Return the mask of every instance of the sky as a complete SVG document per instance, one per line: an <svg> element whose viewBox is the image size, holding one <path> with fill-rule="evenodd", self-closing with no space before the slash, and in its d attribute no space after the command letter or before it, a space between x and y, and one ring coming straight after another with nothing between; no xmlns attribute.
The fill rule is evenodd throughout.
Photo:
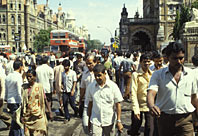
<svg viewBox="0 0 198 136"><path fill-rule="evenodd" d="M143 6L142 0L48 0L49 5L50 9L52 9L54 13L58 11L59 3L61 3L62 8L63 12L67 13L68 12L72 12L74 16L76 19L76 26L80 27L81 26L85 25L87 27L88 31L88 32L91 36L91 40L95 39L99 39L101 42L106 44L106 45L110 44L110 39L112 34L113 38L115 34L115 30L119 28L119 23L121 16L121 12L124 4L127 9L129 18L133 18L135 14L135 13L138 9L141 18L142 14L142 10ZM45 4L47 0L37 0L38 5L39 4ZM100 28L97 27L100 26Z"/></svg>

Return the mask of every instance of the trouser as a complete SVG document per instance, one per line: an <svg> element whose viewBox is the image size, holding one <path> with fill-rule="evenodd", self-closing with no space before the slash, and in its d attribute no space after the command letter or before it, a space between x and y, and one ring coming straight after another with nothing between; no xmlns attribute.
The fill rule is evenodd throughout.
<svg viewBox="0 0 198 136"><path fill-rule="evenodd" d="M71 93L69 93L63 92L63 96L62 94L63 100L63 104L64 108L65 116L66 119L70 119L70 116L68 108L68 103L69 101L70 105L74 111L75 115L76 114L78 113L78 109L75 104L75 96L71 96Z"/></svg>
<svg viewBox="0 0 198 136"><path fill-rule="evenodd" d="M24 136L24 132L23 129L19 128L21 127L15 122L17 121L12 120L11 124L10 133L9 131L9 136ZM19 104L8 104L7 106L10 111L11 114L13 115L15 111L19 108Z"/></svg>
<svg viewBox="0 0 198 136"><path fill-rule="evenodd" d="M191 113L183 114L167 114L163 112L162 112L159 118L158 119L158 127L159 135L162 136L193 136L194 134L193 130L192 117Z"/></svg>
<svg viewBox="0 0 198 136"><path fill-rule="evenodd" d="M113 127L114 125L113 124L108 126L105 126L103 127L92 124L91 125L91 136L114 136L114 131Z"/></svg>
<svg viewBox="0 0 198 136"><path fill-rule="evenodd" d="M116 81L116 83L119 87L120 79L119 74L119 70L116 70L115 73Z"/></svg>
<svg viewBox="0 0 198 136"><path fill-rule="evenodd" d="M82 119L82 123L83 129L85 133L85 134L89 135L88 124L89 118L87 114L87 107L84 107L84 105L85 101L82 101L80 106L79 107L79 115Z"/></svg>
<svg viewBox="0 0 198 136"><path fill-rule="evenodd" d="M0 119L8 126L12 125L11 124L11 116L8 116L10 115L4 112L3 111L3 105L0 109Z"/></svg>
<svg viewBox="0 0 198 136"><path fill-rule="evenodd" d="M140 128L143 120L143 113L145 118L145 123L144 136L149 136L150 128L150 123L149 125L150 121L150 116L149 112L140 112L140 120L135 118L134 116L134 112L132 110L131 114L131 118L132 122L130 131L130 135L134 136L132 135L138 135L139 131Z"/></svg>
<svg viewBox="0 0 198 136"><path fill-rule="evenodd" d="M123 74L124 78L125 90L124 97L128 97L129 98L130 91L131 83L131 78L132 72L128 71L129 72L124 72Z"/></svg>
<svg viewBox="0 0 198 136"><path fill-rule="evenodd" d="M152 117L154 116L150 115L150 124L151 128L150 132L150 136L159 136L158 127L158 126L157 123L158 125L157 121L157 117Z"/></svg>

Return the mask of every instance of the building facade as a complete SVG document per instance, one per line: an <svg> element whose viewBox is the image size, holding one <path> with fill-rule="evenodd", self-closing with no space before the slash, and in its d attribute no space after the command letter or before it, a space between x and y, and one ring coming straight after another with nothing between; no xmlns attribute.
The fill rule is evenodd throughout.
<svg viewBox="0 0 198 136"><path fill-rule="evenodd" d="M80 36L86 38L84 39L88 39L88 31L84 26L80 27L75 26L75 22L76 20L70 13L66 13L62 11L62 8L60 3L59 6L57 13L53 13L53 10L47 5L49 5L48 0L46 0L46 4L37 4L37 0L0 0L0 41L0 45L9 45L13 47L13 51L17 47L21 49L28 49L33 48L33 44L35 39L36 34L42 29L43 29L47 30L48 28L57 29L67 29L77 33ZM21 38L17 39L19 38L16 39L17 36Z"/></svg>
<svg viewBox="0 0 198 136"><path fill-rule="evenodd" d="M193 1L194 0L143 0L143 16L141 19L139 16L138 10L136 13L134 17L135 18L128 18L128 13L126 7L124 6L122 10L120 22L120 49L124 51L129 51L127 50L134 51L140 50L143 51L149 51L155 49L161 49L165 46L166 46L168 42L173 41L173 34L172 36L174 24L175 23L176 11L179 10L182 4L188 5L190 6Z"/></svg>

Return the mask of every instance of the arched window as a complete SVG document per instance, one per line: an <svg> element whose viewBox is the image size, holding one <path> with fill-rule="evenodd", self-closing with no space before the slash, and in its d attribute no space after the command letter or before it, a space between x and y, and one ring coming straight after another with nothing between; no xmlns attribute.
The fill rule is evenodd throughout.
<svg viewBox="0 0 198 136"><path fill-rule="evenodd" d="M18 23L21 24L21 15L18 15Z"/></svg>
<svg viewBox="0 0 198 136"><path fill-rule="evenodd" d="M3 33L3 38L6 39L6 35L7 34Z"/></svg>
<svg viewBox="0 0 198 136"><path fill-rule="evenodd" d="M2 23L2 19L0 14L0 25Z"/></svg>
<svg viewBox="0 0 198 136"><path fill-rule="evenodd" d="M3 15L3 22L5 25L6 21L6 17L7 16Z"/></svg>
<svg viewBox="0 0 198 136"><path fill-rule="evenodd" d="M14 24L15 24L15 16L13 15L11 15L11 23Z"/></svg>

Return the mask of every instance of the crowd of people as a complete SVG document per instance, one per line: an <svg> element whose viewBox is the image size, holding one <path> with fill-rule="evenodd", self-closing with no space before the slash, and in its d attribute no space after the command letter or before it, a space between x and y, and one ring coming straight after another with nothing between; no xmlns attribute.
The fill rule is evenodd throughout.
<svg viewBox="0 0 198 136"><path fill-rule="evenodd" d="M124 128L121 119L121 111L122 101L130 102L131 106L131 128L127 131L128 135L135 136L140 135L140 129L144 116L145 121L144 128L144 136L193 136L198 127L198 76L196 76L198 64L198 55L192 56L192 61L194 65L194 69L189 68L184 66L185 49L181 43L171 42L168 46L161 51L139 52L128 52L124 53L120 51L111 52L105 51L101 52L77 53L73 53L65 54L58 58L52 53L49 55L43 54L36 56L34 52L21 56L13 55L7 56L3 53L0 54L0 118L7 126L10 131L8 136L35 136L48 135L48 121L53 121L54 118L52 112L53 95L56 94L60 105L59 109L60 115L64 117L63 123L66 124L73 117L78 117L82 118L82 124L85 134L93 136L114 136L116 127L121 134ZM68 108L69 103L75 115L71 116L71 112ZM4 106L6 101L7 107Z"/></svg>

